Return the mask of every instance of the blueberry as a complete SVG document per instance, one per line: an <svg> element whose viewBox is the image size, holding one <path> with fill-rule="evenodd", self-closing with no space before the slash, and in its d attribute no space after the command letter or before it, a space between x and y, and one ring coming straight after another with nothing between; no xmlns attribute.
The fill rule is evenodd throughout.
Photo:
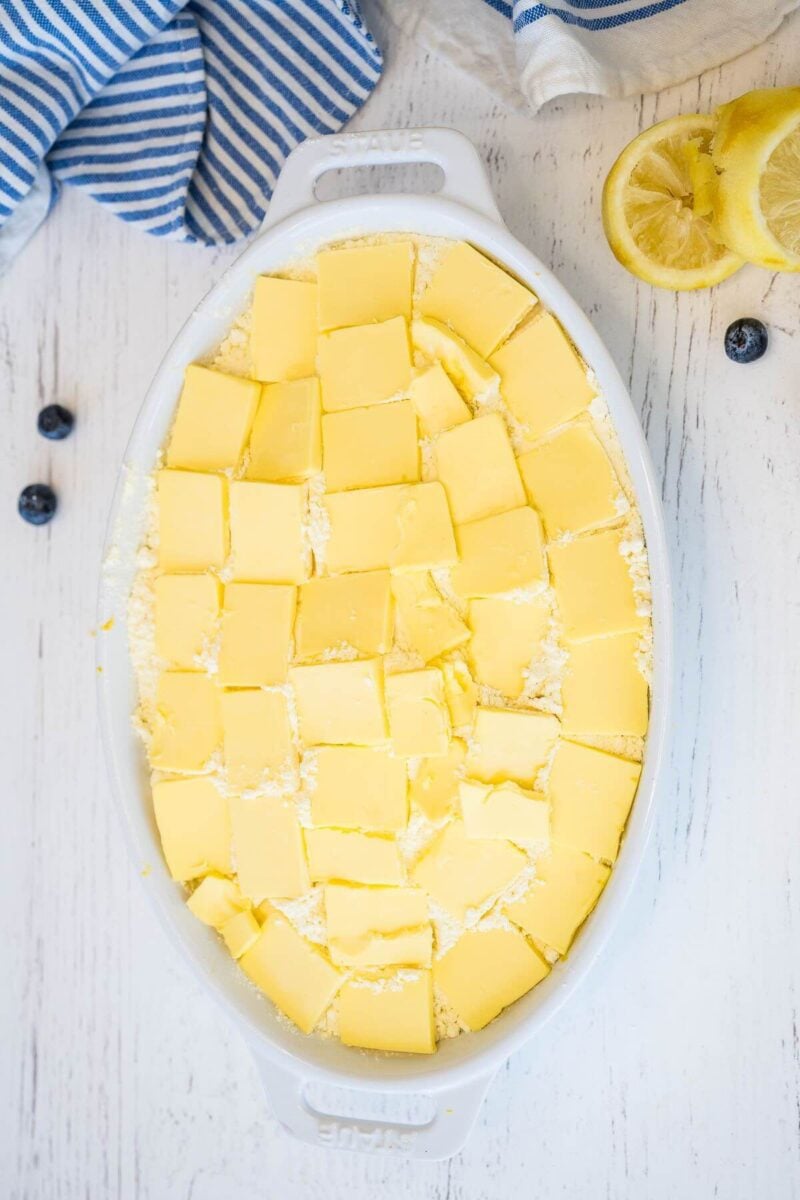
<svg viewBox="0 0 800 1200"><path fill-rule="evenodd" d="M756 361L765 353L768 343L768 334L766 326L759 320L754 318L740 318L732 323L726 331L724 340L725 352L732 361L742 364Z"/></svg>
<svg viewBox="0 0 800 1200"><path fill-rule="evenodd" d="M18 501L18 510L23 519L34 525L43 525L51 520L57 510L57 496L49 485L42 483L27 485L21 492Z"/></svg>
<svg viewBox="0 0 800 1200"><path fill-rule="evenodd" d="M60 440L69 436L74 424L74 416L69 410L58 404L52 404L43 408L39 413L37 423L38 430L44 437L54 440Z"/></svg>

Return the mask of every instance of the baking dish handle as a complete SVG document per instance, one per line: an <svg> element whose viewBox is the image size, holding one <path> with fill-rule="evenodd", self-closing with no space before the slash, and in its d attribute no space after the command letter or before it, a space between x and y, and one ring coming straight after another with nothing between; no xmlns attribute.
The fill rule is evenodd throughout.
<svg viewBox="0 0 800 1200"><path fill-rule="evenodd" d="M304 1142L321 1147L435 1161L452 1157L463 1147L474 1125L494 1073L471 1079L460 1085L432 1092L409 1092L408 1095L425 1095L435 1103L435 1112L428 1121L414 1124L377 1119L358 1118L320 1111L309 1100L306 1094L306 1081L301 1075L254 1052L255 1058L268 1100L278 1121L287 1132Z"/></svg>
<svg viewBox="0 0 800 1200"><path fill-rule="evenodd" d="M285 161L275 188L262 229L270 228L288 216L318 203L315 194L316 182L326 171L377 165L426 164L432 163L440 167L444 175L444 183L437 195L469 207L499 224L503 224L482 159L472 142L456 129L426 128L344 133L308 139L296 147Z"/></svg>

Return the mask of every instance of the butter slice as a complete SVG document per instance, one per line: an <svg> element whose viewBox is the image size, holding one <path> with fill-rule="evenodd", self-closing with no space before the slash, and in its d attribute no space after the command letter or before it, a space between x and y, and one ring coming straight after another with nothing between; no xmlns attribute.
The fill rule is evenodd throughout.
<svg viewBox="0 0 800 1200"><path fill-rule="evenodd" d="M282 776L291 780L297 766L297 756L293 744L286 697L279 691L268 692L258 689L244 689L221 693L221 705L223 732L223 757L229 783L232 787L241 789L256 788L268 777Z"/></svg>
<svg viewBox="0 0 800 1200"><path fill-rule="evenodd" d="M378 968L390 966L421 967L430 967L432 962L433 944L433 931L431 923L386 934L368 933L356 938L330 938L329 949L333 963L354 968Z"/></svg>
<svg viewBox="0 0 800 1200"><path fill-rule="evenodd" d="M342 329L320 335L318 347L318 367L322 391L322 403L325 413L363 407L395 399L407 393L411 380L412 366L407 324L401 316L379 323Z"/></svg>
<svg viewBox="0 0 800 1200"><path fill-rule="evenodd" d="M391 648L393 632L393 609L390 576L387 570L311 579L300 587L298 616L295 627L295 654L300 661L313 659L333 649L351 647L360 654L368 656L386 653Z"/></svg>
<svg viewBox="0 0 800 1200"><path fill-rule="evenodd" d="M566 638L574 640L640 630L645 619L638 613L632 578L626 561L621 552L623 533L613 530L584 536L564 544L551 545L548 552L554 587Z"/></svg>
<svg viewBox="0 0 800 1200"><path fill-rule="evenodd" d="M171 877L182 882L210 872L230 874L232 870L230 847L231 831L227 802L209 778L198 777L176 780L163 780L153 785L153 806L163 851Z"/></svg>
<svg viewBox="0 0 800 1200"><path fill-rule="evenodd" d="M428 437L433 436L471 419L470 410L441 364L437 362L418 375L412 380L409 391L409 395L417 415L421 434Z"/></svg>
<svg viewBox="0 0 800 1200"><path fill-rule="evenodd" d="M192 363L186 369L183 386L167 450L167 467L203 471L223 470L236 467L241 458L259 400L260 386L255 381L227 374Z"/></svg>
<svg viewBox="0 0 800 1200"><path fill-rule="evenodd" d="M537 859L535 880L523 898L505 907L508 917L536 941L565 955L569 949L576 932L594 908L610 874L609 867L597 863L582 852L554 843L549 854Z"/></svg>
<svg viewBox="0 0 800 1200"><path fill-rule="evenodd" d="M458 526L456 532L461 561L452 571L451 580L454 591L464 598L486 596L528 588L547 582L547 568L544 554L541 521L531 507L521 507L510 511Z"/></svg>
<svg viewBox="0 0 800 1200"><path fill-rule="evenodd" d="M234 880L210 873L203 878L187 900L187 908L202 922L218 930L228 920L248 907L248 901L243 897L237 884Z"/></svg>
<svg viewBox="0 0 800 1200"><path fill-rule="evenodd" d="M383 569L430 569L455 563L458 557L450 515L444 490L438 481L361 490L324 496L323 502L330 524L330 535L326 549L326 566L332 574Z"/></svg>
<svg viewBox="0 0 800 1200"><path fill-rule="evenodd" d="M253 304L251 341L251 358L255 378L265 382L273 382L299 379L314 375L316 368L317 336L317 287L315 283L291 280L268 276L261 276L256 280Z"/></svg>
<svg viewBox="0 0 800 1200"><path fill-rule="evenodd" d="M221 926L220 931L228 949L234 959L238 959L254 945L260 934L260 925L251 910L245 910L234 915Z"/></svg>
<svg viewBox="0 0 800 1200"><path fill-rule="evenodd" d="M525 685L524 673L534 658L540 656L542 643L548 632L549 620L549 609L544 597L534 597L523 603L492 597L474 599L470 602L468 620L473 635L468 650L475 678L481 683L499 691L505 696L514 699L519 697Z"/></svg>
<svg viewBox="0 0 800 1200"><path fill-rule="evenodd" d="M428 921L427 897L421 889L409 887L362 887L333 883L325 886L324 899L328 935L333 938L359 938L370 933L389 934L423 925Z"/></svg>
<svg viewBox="0 0 800 1200"><path fill-rule="evenodd" d="M571 644L562 687L563 716L562 725L565 734L645 736L648 720L648 685L636 662L639 640L638 634L620 634Z"/></svg>
<svg viewBox="0 0 800 1200"><path fill-rule="evenodd" d="M432 821L437 821L452 812L458 799L459 781L463 773L463 768L466 752L466 745L461 739L455 738L450 742L447 752L443 756L429 757L422 761L411 782L410 797L413 803Z"/></svg>
<svg viewBox="0 0 800 1200"><path fill-rule="evenodd" d="M226 479L218 475L164 469L157 472L157 491L159 550L159 565L163 571L202 571L209 567L222 568L227 555L228 535L226 520Z"/></svg>
<svg viewBox="0 0 800 1200"><path fill-rule="evenodd" d="M585 422L576 422L520 457L519 466L526 492L531 503L541 514L548 539L555 539L566 533L582 533L594 527L620 518L617 503L621 489L608 457L599 440Z"/></svg>
<svg viewBox="0 0 800 1200"><path fill-rule="evenodd" d="M322 464L321 423L321 407L319 383L316 377L264 385L249 441L249 459L245 476L251 481L299 482L318 472Z"/></svg>
<svg viewBox="0 0 800 1200"><path fill-rule="evenodd" d="M470 632L453 607L443 599L427 572L413 571L392 576L392 590L395 598L398 632L401 642L410 650L417 653L426 663L469 640Z"/></svg>
<svg viewBox="0 0 800 1200"><path fill-rule="evenodd" d="M365 884L402 884L404 880L403 866L395 839L381 835L325 828L305 829L305 841L309 870L312 882L327 882L339 880Z"/></svg>
<svg viewBox="0 0 800 1200"><path fill-rule="evenodd" d="M416 482L419 478L419 453L416 415L409 399L396 402L340 412L328 413L322 418L323 464L327 491L334 492L389 484Z"/></svg>
<svg viewBox="0 0 800 1200"><path fill-rule="evenodd" d="M458 659L442 661L441 668L444 680L445 692L452 725L456 729L472 724L477 706L478 689L466 663Z"/></svg>
<svg viewBox="0 0 800 1200"><path fill-rule="evenodd" d="M201 673L168 671L160 676L157 687L155 718L150 749L150 759L153 766L165 771L184 772L202 771L220 744L222 735L218 690L211 679Z"/></svg>
<svg viewBox="0 0 800 1200"><path fill-rule="evenodd" d="M482 782L495 783L512 780L523 786L532 786L538 773L547 761L559 735L558 717L546 712L480 707L476 711L472 740L466 762L467 772Z"/></svg>
<svg viewBox="0 0 800 1200"><path fill-rule="evenodd" d="M234 796L229 800L232 828L232 847L239 885L243 894L256 906L266 899L299 897L309 890L309 877L305 859L301 828L292 802L273 796Z"/></svg>
<svg viewBox="0 0 800 1200"><path fill-rule="evenodd" d="M621 835L635 795L641 771L641 764L573 742L562 740L555 753L547 787L552 807L552 834L554 841L612 864L617 856Z"/></svg>
<svg viewBox="0 0 800 1200"><path fill-rule="evenodd" d="M410 875L412 883L425 889L429 895L456 918L463 921L469 909L476 908L496 894L504 890L526 865L527 856L506 840L469 838L462 821L454 818L440 833L411 870Z"/></svg>
<svg viewBox="0 0 800 1200"><path fill-rule="evenodd" d="M323 952L304 939L284 916L274 911L268 914L257 942L240 958L240 965L248 976L288 1018L305 1033L311 1033L333 1000L343 978Z"/></svg>
<svg viewBox="0 0 800 1200"><path fill-rule="evenodd" d="M447 751L449 736L449 714L447 708L441 671L435 668L424 669L386 676L385 691L393 753L402 757L421 757L442 755Z"/></svg>
<svg viewBox="0 0 800 1200"><path fill-rule="evenodd" d="M433 1053L436 1049L431 972L423 971L411 979L398 975L385 977L383 990L376 991L377 981L348 981L343 985L337 1001L339 1033L343 1044L376 1050L415 1053Z"/></svg>
<svg viewBox="0 0 800 1200"><path fill-rule="evenodd" d="M595 394L584 367L555 317L545 312L518 331L490 359L491 366L500 374L502 394L516 418L526 429L526 446L530 446L552 429L572 419L585 409Z"/></svg>
<svg viewBox="0 0 800 1200"><path fill-rule="evenodd" d="M549 843L549 805L547 799L540 794L522 789L512 782L486 785L465 779L460 785L460 804L467 836L481 838L502 838L524 846L539 845Z"/></svg>
<svg viewBox="0 0 800 1200"><path fill-rule="evenodd" d="M436 319L419 319L411 321L411 334L413 345L423 356L435 363L439 363L465 399L472 401L497 393L499 388L499 377L496 371L461 338Z"/></svg>
<svg viewBox="0 0 800 1200"><path fill-rule="evenodd" d="M290 681L295 691L301 738L306 745L327 744L375 745L384 742L387 736L383 699L384 692L381 659L362 660L293 667L290 671Z"/></svg>
<svg viewBox="0 0 800 1200"><path fill-rule="evenodd" d="M310 557L304 533L306 506L306 487L302 485L233 481L230 485L230 509L231 551L234 579L238 581L280 583L301 583L310 575Z"/></svg>
<svg viewBox="0 0 800 1200"><path fill-rule="evenodd" d="M297 591L293 586L249 583L230 583L225 585L218 666L220 684L227 687L257 687L283 684L286 680Z"/></svg>
<svg viewBox="0 0 800 1200"><path fill-rule="evenodd" d="M326 250L317 254L319 320L320 328L326 330L384 321L394 317L410 318L413 281L414 251L412 243L400 241Z"/></svg>
<svg viewBox="0 0 800 1200"><path fill-rule="evenodd" d="M395 832L406 828L408 813L406 763L383 750L352 746L322 746L315 752L316 780L311 796L311 814L314 825L358 828L366 831Z"/></svg>
<svg viewBox="0 0 800 1200"><path fill-rule="evenodd" d="M482 1029L502 1011L540 983L549 974L550 966L528 943L523 935L515 930L489 929L465 932L459 940L434 966L434 981L465 1026L473 1032Z"/></svg>
<svg viewBox="0 0 800 1200"><path fill-rule="evenodd" d="M454 523L463 524L525 505L526 498L513 450L503 419L498 413L490 413L442 433L435 442L436 474L445 488Z"/></svg>
<svg viewBox="0 0 800 1200"><path fill-rule="evenodd" d="M171 667L188 670L197 670L199 665L196 659L205 652L216 632L219 617L221 588L218 579L210 573L197 574L163 574L156 579L154 587L155 654L166 660Z"/></svg>

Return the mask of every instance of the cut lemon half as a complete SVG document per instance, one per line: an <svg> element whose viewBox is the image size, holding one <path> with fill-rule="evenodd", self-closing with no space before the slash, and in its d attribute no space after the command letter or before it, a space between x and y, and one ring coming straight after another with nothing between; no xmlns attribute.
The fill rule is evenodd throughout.
<svg viewBox="0 0 800 1200"><path fill-rule="evenodd" d="M668 119L643 132L626 147L611 170L603 191L603 223L611 249L622 264L636 276L656 286L677 290L690 290L710 286L732 275L742 264L742 258L722 243L712 221L716 177L709 153L714 125L711 116L685 115Z"/></svg>
<svg viewBox="0 0 800 1200"><path fill-rule="evenodd" d="M800 87L751 91L721 108L716 113L717 124L712 147L712 158L718 174L715 204L715 220L725 244L750 261L770 269L800 271Z"/></svg>

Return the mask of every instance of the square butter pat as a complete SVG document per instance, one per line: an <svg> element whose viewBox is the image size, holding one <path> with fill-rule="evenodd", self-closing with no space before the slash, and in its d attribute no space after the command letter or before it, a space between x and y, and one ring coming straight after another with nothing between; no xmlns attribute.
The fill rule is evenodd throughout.
<svg viewBox="0 0 800 1200"><path fill-rule="evenodd" d="M373 659L293 667L290 671L290 680L295 692L301 738L306 745L333 744L375 745L386 741L387 733L384 705L384 689L381 660Z"/></svg>
<svg viewBox="0 0 800 1200"><path fill-rule="evenodd" d="M614 530L584 536L562 545L551 545L548 551L554 587L566 638L571 641L642 629L645 620L638 612L631 574L622 553L623 535Z"/></svg>
<svg viewBox="0 0 800 1200"><path fill-rule="evenodd" d="M439 482L366 489L324 496L323 501L330 525L330 535L326 549L326 566L332 574L390 568L398 570L431 568L456 564L458 556L446 495Z"/></svg>
<svg viewBox="0 0 800 1200"><path fill-rule="evenodd" d="M266 899L299 897L309 890L309 877L305 859L301 828L292 802L278 796L233 796L229 800L232 829L232 848L241 892L254 904L259 904Z"/></svg>
<svg viewBox="0 0 800 1200"><path fill-rule="evenodd" d="M322 391L323 411L331 412L368 406L399 398L407 393L411 381L412 367L407 323L401 316L387 321L338 330L320 335L318 350L318 367Z"/></svg>
<svg viewBox="0 0 800 1200"><path fill-rule="evenodd" d="M464 598L495 595L545 584L547 580L547 569L544 552L541 521L531 507L523 507L456 527L457 541L461 560L452 572L451 580L454 591Z"/></svg>
<svg viewBox="0 0 800 1200"><path fill-rule="evenodd" d="M402 241L325 250L317 254L319 323L322 330L381 322L397 316L410 319L413 281L414 251L411 242Z"/></svg>
<svg viewBox="0 0 800 1200"><path fill-rule="evenodd" d="M294 747L286 697L281 692L256 689L242 689L221 693L221 705L223 732L223 758L229 783L232 787L241 789L256 788L268 779L277 780L289 788L296 782L297 755Z"/></svg>
<svg viewBox="0 0 800 1200"><path fill-rule="evenodd" d="M261 275L256 281L253 304L251 340L251 358L255 379L267 382L301 379L315 374L318 330L317 317L317 284L310 282L304 282Z"/></svg>
<svg viewBox="0 0 800 1200"><path fill-rule="evenodd" d="M428 907L426 893L417 887L368 887L334 883L325 885L324 898L327 929L330 937L344 939L360 938L368 934L389 934L423 925L428 921Z"/></svg>
<svg viewBox="0 0 800 1200"><path fill-rule="evenodd" d="M419 453L416 415L409 399L372 407L325 414L322 420L323 464L327 491L334 492L389 484L416 482L419 478Z"/></svg>
<svg viewBox="0 0 800 1200"><path fill-rule="evenodd" d="M299 482L318 472L322 464L321 427L321 407L319 383L316 377L264 385L249 441L249 459L245 475L249 480L275 482Z"/></svg>
<svg viewBox="0 0 800 1200"><path fill-rule="evenodd" d="M226 479L218 475L164 469L156 472L159 548L159 565L163 571L202 571L209 567L222 568L227 555L228 545Z"/></svg>
<svg viewBox="0 0 800 1200"><path fill-rule="evenodd" d="M636 792L641 771L641 764L573 742L562 740L555 753L547 787L552 807L552 834L554 841L610 863L614 862L618 853L620 838Z"/></svg>
<svg viewBox="0 0 800 1200"><path fill-rule="evenodd" d="M617 735L643 737L648 723L648 685L637 664L639 634L620 634L570 644L562 687L563 716L562 725L564 733L574 735Z"/></svg>
<svg viewBox="0 0 800 1200"><path fill-rule="evenodd" d="M218 664L219 682L225 687L253 687L279 685L286 681L296 600L296 588L292 586L250 583L230 583L225 585Z"/></svg>
<svg viewBox="0 0 800 1200"><path fill-rule="evenodd" d="M401 757L421 757L442 755L447 752L449 736L449 714L447 708L441 671L437 667L386 676L385 691L392 745L394 754Z"/></svg>
<svg viewBox="0 0 800 1200"><path fill-rule="evenodd" d="M409 980L405 974L382 977L377 980L350 980L343 985L337 1001L339 1034L343 1044L375 1050L416 1053L433 1053L436 1047L431 972L423 971Z"/></svg>
<svg viewBox="0 0 800 1200"><path fill-rule="evenodd" d="M460 801L465 830L469 837L486 838L502 838L525 846L546 844L549 840L549 805L547 799L540 794L522 789L513 783L483 784L465 779L460 785Z"/></svg>
<svg viewBox="0 0 800 1200"><path fill-rule="evenodd" d="M351 648L366 656L384 654L391 648L393 633L393 613L391 581L387 570L311 579L300 587L298 613L295 628L295 654L300 661L314 659L327 651Z"/></svg>
<svg viewBox="0 0 800 1200"><path fill-rule="evenodd" d="M239 961L246 974L288 1018L305 1033L311 1033L333 1000L343 978L323 952L304 939L284 916L274 911L268 914L258 939Z"/></svg>
<svg viewBox="0 0 800 1200"><path fill-rule="evenodd" d="M197 777L185 779L160 781L153 785L153 804L163 852L172 878L182 882L210 872L231 873L231 828L227 801L209 778Z"/></svg>
<svg viewBox="0 0 800 1200"><path fill-rule="evenodd" d="M608 457L599 440L586 423L576 422L520 457L519 466L526 492L531 503L541 514L548 539L555 539L566 533L581 533L595 526L613 521L620 516L617 502L621 495L621 489Z"/></svg>
<svg viewBox="0 0 800 1200"><path fill-rule="evenodd" d="M188 670L199 670L198 658L206 653L217 630L220 608L221 587L217 578L209 573L197 574L163 574L156 579L154 587L154 613L156 654L166 660L171 667Z"/></svg>
<svg viewBox="0 0 800 1200"><path fill-rule="evenodd" d="M550 971L549 965L528 943L523 935L516 930L488 929L465 932L459 940L434 966L434 981L465 1026L472 1031L482 1029L504 1009L524 995L544 979Z"/></svg>
<svg viewBox="0 0 800 1200"><path fill-rule="evenodd" d="M436 475L445 488L454 523L461 524L516 508L525 504L526 497L509 437L502 417L495 412L443 432L435 443Z"/></svg>
<svg viewBox="0 0 800 1200"><path fill-rule="evenodd" d="M419 306L421 314L447 323L481 355L488 356L506 339L519 322L536 304L536 297L506 272L466 242L458 242L446 253L421 298Z"/></svg>
<svg viewBox="0 0 800 1200"><path fill-rule="evenodd" d="M238 581L281 583L300 583L310 575L310 558L304 531L307 493L304 485L233 481L230 486L230 508L231 552L234 578Z"/></svg>
<svg viewBox="0 0 800 1200"><path fill-rule="evenodd" d="M504 890L526 865L527 857L507 840L469 838L462 821L453 819L432 842L410 872L411 882L424 890L438 903L459 920L464 921L469 910L480 906L496 894Z"/></svg>
<svg viewBox="0 0 800 1200"><path fill-rule="evenodd" d="M322 746L312 755L317 777L311 795L311 814L314 825L356 828L368 831L393 832L405 829L408 815L406 763L383 750L352 746Z"/></svg>
<svg viewBox="0 0 800 1200"><path fill-rule="evenodd" d="M494 783L512 780L523 786L532 786L538 773L546 763L559 735L559 719L550 713L497 708L477 707L472 737L466 763L468 774L483 782Z"/></svg>
<svg viewBox="0 0 800 1200"><path fill-rule="evenodd" d="M387 934L369 933L353 938L329 938L329 949L332 960L335 964L357 968L378 968L390 966L421 967L430 967L432 962L433 942L433 926L429 923L417 927L401 929Z"/></svg>
<svg viewBox="0 0 800 1200"><path fill-rule="evenodd" d="M499 394L499 378L495 370L456 334L445 325L434 319L414 319L411 325L411 335L414 348L426 358L441 365L462 396L470 402Z"/></svg>
<svg viewBox="0 0 800 1200"><path fill-rule="evenodd" d="M260 934L260 926L256 918L251 911L245 910L234 915L221 926L220 932L231 955L234 959L238 959L254 945Z"/></svg>
<svg viewBox="0 0 800 1200"><path fill-rule="evenodd" d="M187 900L187 906L192 913L205 924L218 929L228 920L248 907L248 902L242 895L237 883L233 880L219 875L209 874L203 878Z"/></svg>
<svg viewBox="0 0 800 1200"><path fill-rule="evenodd" d="M402 884L404 880L403 866L395 840L389 837L353 831L324 828L305 829L305 845L312 882L347 881L366 884Z"/></svg>
<svg viewBox="0 0 800 1200"><path fill-rule="evenodd" d="M409 396L418 417L420 432L423 436L433 436L471 419L470 410L457 389L441 365L437 362L415 377L410 385Z"/></svg>
<svg viewBox="0 0 800 1200"><path fill-rule="evenodd" d="M180 772L203 771L220 744L222 733L218 690L210 678L200 673L168 671L159 676L156 697L156 715L153 725L150 753L151 764L160 770Z"/></svg>
<svg viewBox="0 0 800 1200"><path fill-rule="evenodd" d="M478 682L501 692L504 696L514 699L519 697L525 685L525 673L535 659L541 659L543 642L548 632L550 613L544 597L534 597L522 603L495 597L475 598L470 602L468 620L472 633L469 649L469 655L474 674Z"/></svg>
<svg viewBox="0 0 800 1200"><path fill-rule="evenodd" d="M535 879L527 892L519 901L509 904L505 911L510 919L538 942L555 950L562 955L567 953L577 930L594 908L610 874L609 867L597 863L581 852L554 842L548 854L537 859Z"/></svg>
<svg viewBox="0 0 800 1200"><path fill-rule="evenodd" d="M167 450L167 467L201 471L213 471L236 467L241 459L259 399L260 388L258 382L237 376L230 375L192 363L186 369L183 387Z"/></svg>
<svg viewBox="0 0 800 1200"><path fill-rule="evenodd" d="M417 654L426 662L461 645L469 639L470 631L451 604L444 600L427 572L415 571L393 575L392 588L396 603L396 612L399 640L408 649Z"/></svg>
<svg viewBox="0 0 800 1200"><path fill-rule="evenodd" d="M437 821L452 812L458 800L459 781L463 775L466 746L461 739L455 738L450 742L447 752L441 756L431 757L422 761L410 784L410 799L431 821Z"/></svg>
<svg viewBox="0 0 800 1200"><path fill-rule="evenodd" d="M595 395L595 391L576 352L555 318L550 313L544 313L526 325L509 339L490 359L491 366L500 374L502 394L513 414L525 429L528 447L552 429L570 420L584 410Z"/></svg>

